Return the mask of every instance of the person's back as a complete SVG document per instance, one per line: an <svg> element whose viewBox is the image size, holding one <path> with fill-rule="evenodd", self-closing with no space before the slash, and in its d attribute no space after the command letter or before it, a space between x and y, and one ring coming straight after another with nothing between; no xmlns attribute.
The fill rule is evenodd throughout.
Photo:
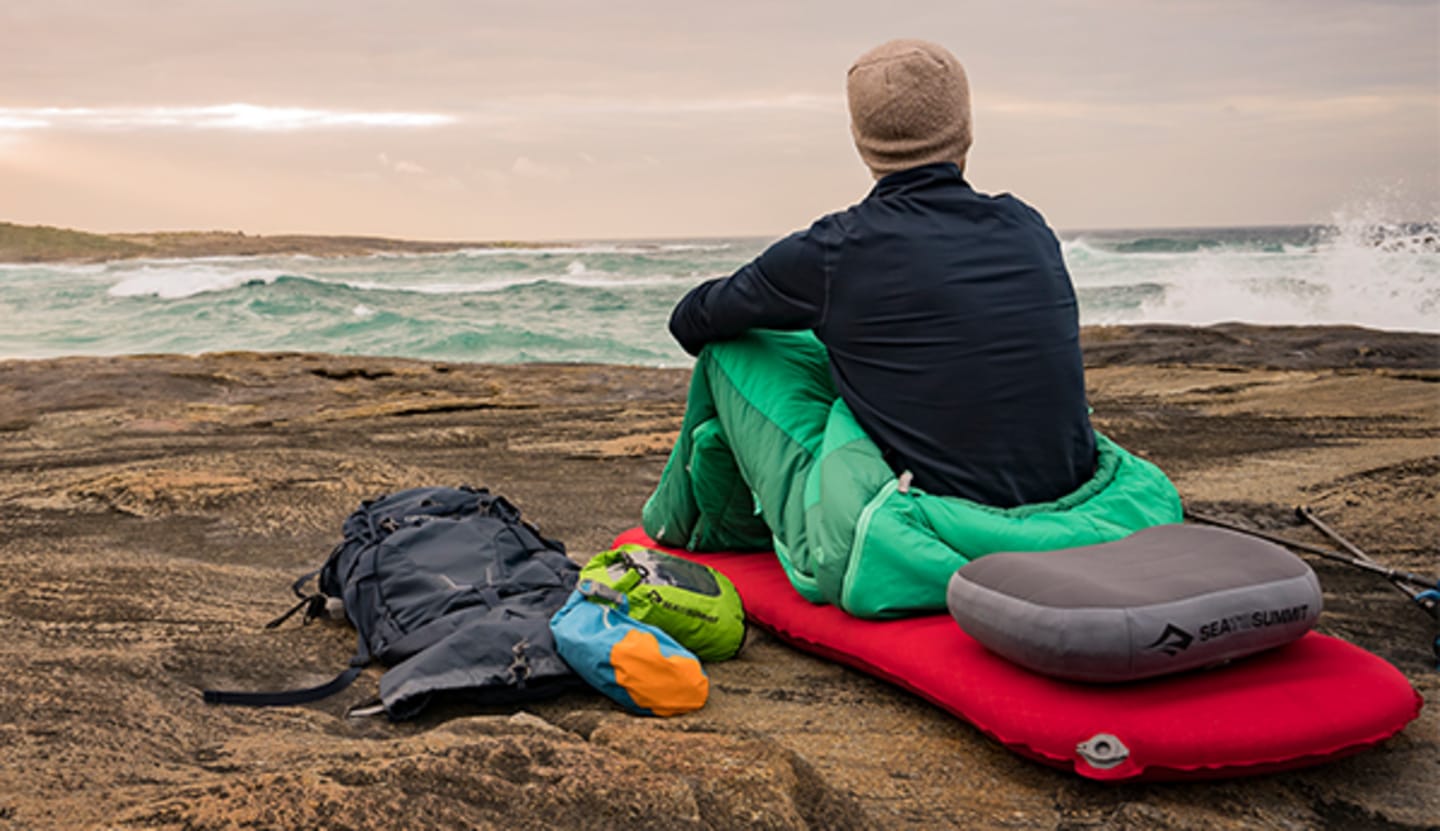
<svg viewBox="0 0 1440 831"><path fill-rule="evenodd" d="M815 332L827 346L838 391L897 471L911 470L916 485L930 492L962 496L1000 507L1054 500L1086 481L1093 471L1094 444L1085 397L1075 297L1055 239L1036 212L1012 197L986 197L967 187L954 165L940 164L892 174L881 181L870 198L836 218L835 267L829 283L828 311Z"/></svg>
<svg viewBox="0 0 1440 831"><path fill-rule="evenodd" d="M863 55L849 75L850 104L856 145L879 181L866 200L779 242L733 276L700 285L675 307L670 330L689 352L752 328L811 328L827 346L837 390L897 473L909 470L919 488L1000 507L1048 501L1070 492L1092 476L1095 448L1086 405L1075 296L1057 242L1040 215L1014 197L978 195L963 179L963 162L970 143L968 89L957 61L940 47L916 41L896 41Z"/></svg>

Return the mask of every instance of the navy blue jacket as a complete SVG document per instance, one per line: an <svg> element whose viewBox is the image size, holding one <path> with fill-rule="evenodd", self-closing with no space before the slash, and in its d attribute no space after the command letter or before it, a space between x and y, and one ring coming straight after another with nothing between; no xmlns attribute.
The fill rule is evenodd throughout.
<svg viewBox="0 0 1440 831"><path fill-rule="evenodd" d="M911 470L916 485L931 493L958 496L999 507L1053 500L1075 489L1093 475L1095 448L1086 399L1075 294L1055 236L1037 212L1011 195L989 196L972 190L955 164L940 163L898 172L882 178L864 200L776 243L730 277L707 281L690 291L673 310L669 330L685 350L696 355L706 343L732 338L751 328L812 329L828 348L835 387L896 471Z"/></svg>

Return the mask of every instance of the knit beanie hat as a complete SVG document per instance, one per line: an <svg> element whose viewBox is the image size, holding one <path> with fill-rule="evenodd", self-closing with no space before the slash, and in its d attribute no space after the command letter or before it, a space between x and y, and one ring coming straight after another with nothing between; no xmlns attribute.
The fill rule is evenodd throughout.
<svg viewBox="0 0 1440 831"><path fill-rule="evenodd" d="M951 53L939 45L922 40L902 39L887 42L861 55L847 73L847 91L852 133L858 152L876 178L905 169L937 162L951 161L963 168L972 139L968 82L963 67Z"/></svg>

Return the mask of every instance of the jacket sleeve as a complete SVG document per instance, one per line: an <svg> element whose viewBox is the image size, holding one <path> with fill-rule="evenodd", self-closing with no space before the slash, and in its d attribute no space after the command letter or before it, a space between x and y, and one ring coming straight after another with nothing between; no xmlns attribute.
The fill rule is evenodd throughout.
<svg viewBox="0 0 1440 831"><path fill-rule="evenodd" d="M734 338L748 330L758 328L791 330L815 328L823 321L828 291L822 239L827 221L823 219L807 230L798 232L775 243L758 257L728 277L712 279L697 286L681 299L673 311L669 323L670 332L688 353L696 356L707 343Z"/></svg>

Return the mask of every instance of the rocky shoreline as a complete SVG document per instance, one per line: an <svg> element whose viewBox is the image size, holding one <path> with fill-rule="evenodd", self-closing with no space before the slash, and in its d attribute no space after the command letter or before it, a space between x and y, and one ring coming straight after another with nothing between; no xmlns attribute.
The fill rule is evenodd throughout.
<svg viewBox="0 0 1440 831"><path fill-rule="evenodd" d="M1 619L7 680L0 688L0 828L862 828L1434 828L1440 813L1440 678L1429 650L1432 622L1378 577L1311 559L1327 595L1321 629L1386 657L1431 701L1416 723L1378 749L1309 770L1215 783L1103 786L1017 758L962 722L902 691L754 634L739 659L711 667L712 699L701 712L668 721L628 718L597 694L579 694L511 710L442 707L409 724L346 720L344 709L374 695L374 670L341 697L273 711L206 707L201 686L283 687L326 680L349 656L354 636L345 626L260 628L287 605L289 581L324 559L346 514L362 499L407 486L470 483L502 493L582 560L632 524L657 479L682 413L687 371L593 365L484 365L304 354L225 353L0 362ZM1430 574L1440 569L1440 337L1339 327L1227 327L1116 327L1086 330L1087 377L1097 426L1170 473L1189 507L1320 544L1292 515L1304 503L1384 563Z"/></svg>

